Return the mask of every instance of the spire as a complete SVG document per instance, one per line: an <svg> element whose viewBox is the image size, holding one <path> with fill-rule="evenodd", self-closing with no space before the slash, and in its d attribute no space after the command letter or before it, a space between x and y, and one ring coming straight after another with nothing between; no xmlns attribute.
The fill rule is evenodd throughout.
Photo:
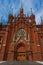
<svg viewBox="0 0 43 65"><path fill-rule="evenodd" d="M22 0L21 1L21 3L20 14L23 14L23 7Z"/></svg>
<svg viewBox="0 0 43 65"><path fill-rule="evenodd" d="M42 21L42 16L40 17L41 19L41 23Z"/></svg>
<svg viewBox="0 0 43 65"><path fill-rule="evenodd" d="M41 24L43 24L43 20L41 15L40 19L41 17Z"/></svg>
<svg viewBox="0 0 43 65"><path fill-rule="evenodd" d="M0 24L2 24L2 16L0 19Z"/></svg>
<svg viewBox="0 0 43 65"><path fill-rule="evenodd" d="M32 8L30 8L31 14L33 14Z"/></svg>
<svg viewBox="0 0 43 65"><path fill-rule="evenodd" d="M22 0L21 1L21 9L23 9L23 7Z"/></svg>
<svg viewBox="0 0 43 65"><path fill-rule="evenodd" d="M32 8L30 8L31 12L31 16L33 20L34 19L35 21L35 16L32 10Z"/></svg>
<svg viewBox="0 0 43 65"><path fill-rule="evenodd" d="M10 12L10 14L14 15L13 14L13 7L12 5Z"/></svg>
<svg viewBox="0 0 43 65"><path fill-rule="evenodd" d="M12 16L13 14L13 5L12 7Z"/></svg>

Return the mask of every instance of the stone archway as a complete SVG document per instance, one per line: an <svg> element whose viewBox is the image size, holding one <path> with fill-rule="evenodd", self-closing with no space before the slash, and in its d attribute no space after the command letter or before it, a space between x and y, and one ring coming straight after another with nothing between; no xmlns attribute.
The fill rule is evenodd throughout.
<svg viewBox="0 0 43 65"><path fill-rule="evenodd" d="M25 51L27 51L26 46L25 44L20 42L16 47L16 49L14 55L15 60L27 60L26 56L28 56L27 52Z"/></svg>

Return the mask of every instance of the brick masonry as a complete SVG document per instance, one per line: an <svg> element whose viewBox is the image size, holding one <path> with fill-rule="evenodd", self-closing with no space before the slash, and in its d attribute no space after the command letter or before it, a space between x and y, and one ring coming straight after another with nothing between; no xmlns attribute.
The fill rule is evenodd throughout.
<svg viewBox="0 0 43 65"><path fill-rule="evenodd" d="M6 25L2 25L4 24L0 23L0 60L43 60L43 24L37 25L36 26L35 15L33 14L32 13L30 17L25 15L23 10L21 7L20 12L21 13L17 16L13 16L12 14L9 14L8 20L8 24Z"/></svg>

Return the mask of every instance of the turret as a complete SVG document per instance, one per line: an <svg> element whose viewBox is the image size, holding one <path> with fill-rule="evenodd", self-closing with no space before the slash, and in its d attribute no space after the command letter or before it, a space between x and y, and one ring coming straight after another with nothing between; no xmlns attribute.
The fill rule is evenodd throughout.
<svg viewBox="0 0 43 65"><path fill-rule="evenodd" d="M11 24L13 20L13 15L11 14L9 14L8 21L8 25L10 23Z"/></svg>
<svg viewBox="0 0 43 65"><path fill-rule="evenodd" d="M24 13L23 10L23 8L20 8L20 16L22 17Z"/></svg>
<svg viewBox="0 0 43 65"><path fill-rule="evenodd" d="M2 30L2 17L0 20L0 30Z"/></svg>
<svg viewBox="0 0 43 65"><path fill-rule="evenodd" d="M43 32L43 20L41 15L41 29Z"/></svg>
<svg viewBox="0 0 43 65"><path fill-rule="evenodd" d="M32 7L31 10L31 16L30 17L32 24L36 24L35 20L35 16L32 11Z"/></svg>
<svg viewBox="0 0 43 65"><path fill-rule="evenodd" d="M23 13L23 8L20 8L20 13Z"/></svg>
<svg viewBox="0 0 43 65"><path fill-rule="evenodd" d="M0 20L0 25L2 25L2 17Z"/></svg>

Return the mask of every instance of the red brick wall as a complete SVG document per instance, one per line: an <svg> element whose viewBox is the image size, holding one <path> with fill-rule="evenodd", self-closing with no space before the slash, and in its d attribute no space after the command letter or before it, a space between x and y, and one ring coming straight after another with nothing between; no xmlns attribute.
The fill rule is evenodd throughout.
<svg viewBox="0 0 43 65"><path fill-rule="evenodd" d="M16 51L17 52L17 46L19 50L18 50L20 52L21 50L24 52L25 49L25 52L27 51L28 52L27 54L28 55L28 60L43 60L43 54L41 54L41 52L43 52L43 47L41 46L41 42L39 43L39 38L41 37L39 36L38 32L36 30L37 27L36 27L36 23L35 23L35 16L33 14L30 17L27 17L27 19L26 19L26 16L23 14L23 11L22 14L20 13L20 15L19 15L18 17L13 17L12 15L9 17L9 21L5 31L2 30L2 33L0 33L1 36L3 36L3 40L1 45L2 45L1 52L0 52L0 60L14 60L14 55L15 55L14 51ZM15 42L13 40L15 35L16 36L16 33L18 32L19 29L24 29L26 31L26 40L23 39L23 38L20 38L18 41L18 42ZM20 59L20 60L26 60L25 56L18 57L18 59ZM28 41L28 35L30 36L30 41ZM20 46L20 49L18 45L22 43L22 47ZM15 22L14 23L12 23L12 20L15 19ZM31 19L31 23L29 23L29 19ZM3 46L3 44L5 44L5 46ZM22 50L23 47L25 48ZM27 53L24 53L24 55ZM40 45L39 47L38 45ZM12 18L10 19L10 18ZM40 40L41 41L41 39ZM20 16L20 17L19 16ZM25 16L25 17L24 16ZM43 34L42 34L43 35ZM28 51L29 51L29 52ZM40 54L39 54L40 53Z"/></svg>

